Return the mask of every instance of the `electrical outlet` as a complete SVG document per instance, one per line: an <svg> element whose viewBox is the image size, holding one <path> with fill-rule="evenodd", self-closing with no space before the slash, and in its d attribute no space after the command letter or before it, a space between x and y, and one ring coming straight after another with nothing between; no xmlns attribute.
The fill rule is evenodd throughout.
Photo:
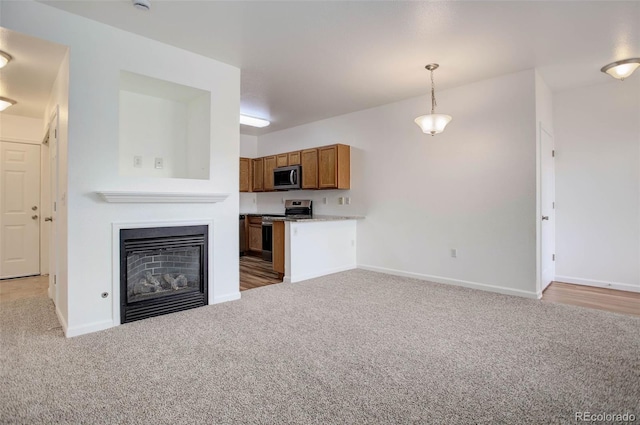
<svg viewBox="0 0 640 425"><path fill-rule="evenodd" d="M162 169L163 167L163 158L155 158L155 160L154 165L156 169Z"/></svg>
<svg viewBox="0 0 640 425"><path fill-rule="evenodd" d="M285 203L285 199L283 198L281 198L281 203L284 204Z"/></svg>
<svg viewBox="0 0 640 425"><path fill-rule="evenodd" d="M338 199L338 203L339 205L343 205L344 203L344 197L339 197Z"/></svg>
<svg viewBox="0 0 640 425"><path fill-rule="evenodd" d="M133 165L135 168L142 168L142 156L134 156L134 160Z"/></svg>
<svg viewBox="0 0 640 425"><path fill-rule="evenodd" d="M346 205L350 205L350 197L346 197L345 200Z"/></svg>
<svg viewBox="0 0 640 425"><path fill-rule="evenodd" d="M327 205L326 204L328 203L328 199L327 197L323 197L323 204Z"/></svg>
<svg viewBox="0 0 640 425"><path fill-rule="evenodd" d="M457 258L457 248L456 250L455 248L450 250L450 254L452 258Z"/></svg>

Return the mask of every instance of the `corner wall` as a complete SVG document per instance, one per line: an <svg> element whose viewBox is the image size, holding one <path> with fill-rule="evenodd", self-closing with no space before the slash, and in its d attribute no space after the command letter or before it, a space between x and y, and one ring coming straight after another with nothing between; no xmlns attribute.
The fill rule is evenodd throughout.
<svg viewBox="0 0 640 425"><path fill-rule="evenodd" d="M67 336L90 332L114 326L120 319L114 315L115 293L119 292L112 271L112 227L113 223L191 220L213 220L213 262L211 266L213 285L210 291L210 303L239 297L238 233L237 229L238 199L239 113L240 73L239 69L202 56L85 19L37 2L2 2L2 27L69 46L68 177L68 193L60 200L67 206L68 216L68 300ZM118 106L120 69L193 87L211 92L210 178L206 180L130 177L118 175ZM95 193L102 190L155 191L191 193L230 193L224 202L213 204L111 204L103 202ZM104 292L110 294L106 299L100 295Z"/></svg>
<svg viewBox="0 0 640 425"><path fill-rule="evenodd" d="M535 73L530 70L438 92L438 111L452 115L453 119L444 133L433 137L422 133L412 120L429 109L429 99L423 96L260 136L258 140L258 156L338 143L351 145L351 191L297 191L257 194L259 212L282 212L282 198L308 198L314 200L314 212L324 214L365 215L365 219L358 222L357 260L359 267L435 281L536 298L536 124ZM352 205L337 205L338 196L350 196ZM457 259L450 256L454 247L457 251Z"/></svg>
<svg viewBox="0 0 640 425"><path fill-rule="evenodd" d="M554 102L554 117L556 137L557 248L556 277L558 281L640 292L640 75L636 74L623 81L610 80L603 84L555 93Z"/></svg>

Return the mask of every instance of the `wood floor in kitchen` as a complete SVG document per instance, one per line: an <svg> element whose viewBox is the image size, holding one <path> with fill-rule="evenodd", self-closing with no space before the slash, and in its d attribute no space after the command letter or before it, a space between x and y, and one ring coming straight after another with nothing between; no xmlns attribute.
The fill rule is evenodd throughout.
<svg viewBox="0 0 640 425"><path fill-rule="evenodd" d="M273 271L272 264L273 263L265 261L258 257L245 255L240 257L240 289L241 291L274 284L280 283L283 281L278 276L277 272Z"/></svg>

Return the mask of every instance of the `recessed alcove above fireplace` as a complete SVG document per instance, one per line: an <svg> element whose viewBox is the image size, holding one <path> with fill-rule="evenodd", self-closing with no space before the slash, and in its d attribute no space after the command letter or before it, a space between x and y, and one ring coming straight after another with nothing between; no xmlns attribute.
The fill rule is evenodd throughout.
<svg viewBox="0 0 640 425"><path fill-rule="evenodd" d="M203 306L208 304L209 225L192 225L186 226L124 228L119 230L120 318L122 324L151 317Z"/></svg>

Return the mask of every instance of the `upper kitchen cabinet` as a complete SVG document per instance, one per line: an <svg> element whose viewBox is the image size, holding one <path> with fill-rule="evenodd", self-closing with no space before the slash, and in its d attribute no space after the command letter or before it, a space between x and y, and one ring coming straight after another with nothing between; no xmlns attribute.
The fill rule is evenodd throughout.
<svg viewBox="0 0 640 425"><path fill-rule="evenodd" d="M301 153L300 151L296 151L294 152L290 152L287 154L288 158L288 165L291 166L296 165L300 165L301 163Z"/></svg>
<svg viewBox="0 0 640 425"><path fill-rule="evenodd" d="M318 149L306 149L301 151L301 158L302 178L301 189L318 189Z"/></svg>
<svg viewBox="0 0 640 425"><path fill-rule="evenodd" d="M350 147L342 144L327 146L318 148L318 189L350 189Z"/></svg>
<svg viewBox="0 0 640 425"><path fill-rule="evenodd" d="M276 155L264 157L264 191L274 191L274 175L273 171L276 167Z"/></svg>
<svg viewBox="0 0 640 425"><path fill-rule="evenodd" d="M251 188L253 192L264 191L264 158L255 158L251 160L252 168L251 166L252 182Z"/></svg>
<svg viewBox="0 0 640 425"><path fill-rule="evenodd" d="M247 158L240 158L239 167L239 188L240 192L251 192L251 159Z"/></svg>
<svg viewBox="0 0 640 425"><path fill-rule="evenodd" d="M286 154L280 154L276 156L276 167L285 167L289 165L288 160L288 154L284 153Z"/></svg>

